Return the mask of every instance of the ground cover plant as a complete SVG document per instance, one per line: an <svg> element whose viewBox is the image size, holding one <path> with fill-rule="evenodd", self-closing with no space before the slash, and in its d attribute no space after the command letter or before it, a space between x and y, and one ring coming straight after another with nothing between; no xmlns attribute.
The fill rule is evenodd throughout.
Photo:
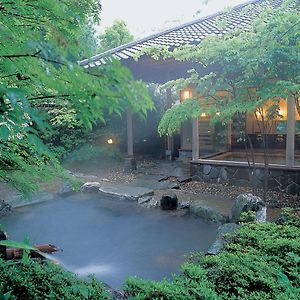
<svg viewBox="0 0 300 300"><path fill-rule="evenodd" d="M112 298L102 283L93 278L86 280L76 277L75 275L52 263L45 263L41 264L33 261L27 263L21 262L9 262L5 261L0 258L0 299L55 299L100 299L107 300Z"/></svg>
<svg viewBox="0 0 300 300"><path fill-rule="evenodd" d="M129 299L165 299L183 299L254 299L259 300L270 299L299 299L300 291L300 221L296 214L287 211L284 217L285 223L274 223L268 222L264 224L244 223L238 231L228 238L230 242L222 252L214 256L206 256L201 253L193 254L181 269L183 274L174 276L172 280L164 280L160 282L150 281L132 277L127 280L125 290Z"/></svg>

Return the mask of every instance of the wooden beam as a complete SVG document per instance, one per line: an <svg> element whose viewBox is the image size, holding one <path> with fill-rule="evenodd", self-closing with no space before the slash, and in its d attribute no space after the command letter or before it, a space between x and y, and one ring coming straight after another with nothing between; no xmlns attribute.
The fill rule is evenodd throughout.
<svg viewBox="0 0 300 300"><path fill-rule="evenodd" d="M199 121L198 117L192 120L192 160L198 160L199 158Z"/></svg>
<svg viewBox="0 0 300 300"><path fill-rule="evenodd" d="M287 100L287 116L286 137L286 166L291 167L294 165L295 151L295 102L293 98L289 96Z"/></svg>

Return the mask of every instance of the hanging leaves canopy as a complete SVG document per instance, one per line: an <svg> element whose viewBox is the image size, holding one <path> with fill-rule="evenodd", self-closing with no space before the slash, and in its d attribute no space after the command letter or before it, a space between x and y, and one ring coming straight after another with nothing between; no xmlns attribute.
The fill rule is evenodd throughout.
<svg viewBox="0 0 300 300"><path fill-rule="evenodd" d="M30 191L35 188L34 184L37 180L50 174L50 169L56 173L59 166L57 162L40 138L42 132L52 131L48 111L56 109L55 119L51 119L53 123L65 120L76 123L83 127L90 128L96 123L104 120L104 111L120 114L125 107L129 106L144 116L148 109L152 107L152 103L148 95L146 87L140 82L135 82L128 70L122 67L116 61L88 72L76 63L90 54L89 47L94 42L92 36L87 34L89 27L92 31L91 24L99 23L99 14L101 7L98 0L87 0L83 1L75 0L62 1L58 0L18 0L16 1L1 1L0 6L0 139L0 178L23 191Z"/></svg>

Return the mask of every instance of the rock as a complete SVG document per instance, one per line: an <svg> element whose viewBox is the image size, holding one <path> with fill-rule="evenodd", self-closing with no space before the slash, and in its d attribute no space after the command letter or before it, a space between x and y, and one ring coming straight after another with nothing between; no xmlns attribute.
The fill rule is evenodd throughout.
<svg viewBox="0 0 300 300"><path fill-rule="evenodd" d="M101 186L102 185L98 182L87 182L83 184L80 189L82 193L83 192L88 192L92 193L95 192L99 192L99 190Z"/></svg>
<svg viewBox="0 0 300 300"><path fill-rule="evenodd" d="M191 176L181 176L177 178L177 180L179 183L183 183L192 181L192 180Z"/></svg>
<svg viewBox="0 0 300 300"><path fill-rule="evenodd" d="M203 204L196 202L192 202L190 205L190 212L195 215L205 220L206 221L210 221L220 223L224 223L227 221L227 217L222 214L216 210Z"/></svg>
<svg viewBox="0 0 300 300"><path fill-rule="evenodd" d="M225 167L222 167L219 174L219 181L224 182L228 182L229 180L229 178L227 170Z"/></svg>
<svg viewBox="0 0 300 300"><path fill-rule="evenodd" d="M147 203L151 201L153 197L151 196L142 196L144 197L140 197L138 200L138 204L142 205Z"/></svg>
<svg viewBox="0 0 300 300"><path fill-rule="evenodd" d="M234 223L227 223L222 225L218 228L217 236L215 241L210 247L207 251L206 254L213 255L215 255L219 253L223 250L227 243L227 241L225 235L228 234L232 233L240 226Z"/></svg>
<svg viewBox="0 0 300 300"><path fill-rule="evenodd" d="M203 174L205 175L209 175L210 171L211 173L212 167L209 165L204 165L203 170Z"/></svg>
<svg viewBox="0 0 300 300"><path fill-rule="evenodd" d="M12 213L12 209L11 205L10 205L3 200L0 200L0 218L10 214Z"/></svg>
<svg viewBox="0 0 300 300"><path fill-rule="evenodd" d="M178 204L178 200L176 194L171 192L169 192L162 195L160 201L160 206L162 210L172 210L177 209Z"/></svg>
<svg viewBox="0 0 300 300"><path fill-rule="evenodd" d="M211 171L208 176L208 179L217 179L219 177L220 169L219 167L214 167L216 166L212 167Z"/></svg>
<svg viewBox="0 0 300 300"><path fill-rule="evenodd" d="M180 209L186 209L190 207L190 201L186 200L188 201L180 201L179 204Z"/></svg>
<svg viewBox="0 0 300 300"><path fill-rule="evenodd" d="M258 222L261 222L266 221L262 219L266 213L266 206L264 202L262 201L260 197L252 195L253 194L240 194L236 199L231 211L231 222L235 223L239 221L242 213L248 211L252 211L256 212L256 218Z"/></svg>
<svg viewBox="0 0 300 300"><path fill-rule="evenodd" d="M73 187L72 187L71 183L67 182L66 181L63 185L63 186L59 191L58 193L60 196L64 196L65 197L70 195L74 193Z"/></svg>
<svg viewBox="0 0 300 300"><path fill-rule="evenodd" d="M258 210L256 212L256 222L258 223L262 223L266 222L267 216L267 208L268 207L264 206L262 207Z"/></svg>
<svg viewBox="0 0 300 300"><path fill-rule="evenodd" d="M159 202L158 201L153 198L155 197L150 196L148 197L143 197L138 200L138 203L142 206L148 208L155 208L159 206Z"/></svg>
<svg viewBox="0 0 300 300"><path fill-rule="evenodd" d="M291 183L287 186L285 190L286 192L286 193L294 195L298 195L296 194L300 193L300 186L297 184L293 182Z"/></svg>
<svg viewBox="0 0 300 300"><path fill-rule="evenodd" d="M260 169L255 169L254 176L255 177L262 181L263 181L264 177L264 170Z"/></svg>

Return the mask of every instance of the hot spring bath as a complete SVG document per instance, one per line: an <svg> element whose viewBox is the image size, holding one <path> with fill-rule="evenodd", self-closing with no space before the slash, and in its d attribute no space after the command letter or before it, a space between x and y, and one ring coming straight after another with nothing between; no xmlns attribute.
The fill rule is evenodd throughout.
<svg viewBox="0 0 300 300"><path fill-rule="evenodd" d="M10 239L21 241L25 235L29 235L31 244L51 243L63 249L63 252L56 253L55 257L65 268L82 276L86 276L92 273L100 280L116 288L121 287L127 276L135 275L149 279L159 280L165 277L170 277L172 273L179 272L179 266L184 260L184 255L192 251L205 251L214 240L216 234L217 224L208 224L190 215L184 215L173 212L143 208L132 202L100 197L88 194L78 194L69 197L39 204L31 205L16 209L13 214L0 220L4 228L9 234Z"/></svg>

